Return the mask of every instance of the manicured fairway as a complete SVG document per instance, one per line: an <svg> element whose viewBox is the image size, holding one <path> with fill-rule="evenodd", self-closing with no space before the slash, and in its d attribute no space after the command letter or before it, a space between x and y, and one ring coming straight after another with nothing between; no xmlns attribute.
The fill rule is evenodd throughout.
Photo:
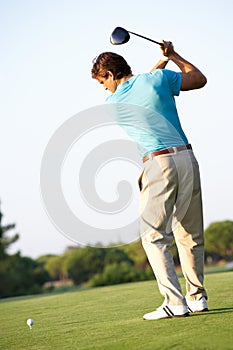
<svg viewBox="0 0 233 350"><path fill-rule="evenodd" d="M194 314L187 318L175 319L168 319L156 321L143 321L142 317L144 313L151 311L163 302L154 281L127 284L66 293L62 294L10 299L0 301L0 350L7 350L80 350L84 349L135 350L163 350L167 349L192 350L218 350L233 349L233 272L206 275L206 287L209 294L209 313ZM26 324L27 318L33 318L35 323L31 332ZM184 280L180 279L183 287Z"/></svg>

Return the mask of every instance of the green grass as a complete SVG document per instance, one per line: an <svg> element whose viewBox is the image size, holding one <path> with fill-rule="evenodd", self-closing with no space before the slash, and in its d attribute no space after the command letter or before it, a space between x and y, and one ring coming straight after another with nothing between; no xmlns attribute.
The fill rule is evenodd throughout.
<svg viewBox="0 0 233 350"><path fill-rule="evenodd" d="M205 285L209 294L209 313L194 314L187 318L175 319L168 319L153 321L142 321L142 314L151 311L161 304L162 300L155 281L151 281L69 292L62 294L6 299L0 302L0 350L51 350L80 350L84 349L119 350L157 350L175 349L184 350L203 350L207 349L222 350L233 348L232 323L233 317L233 272L226 272L222 273L206 275ZM27 318L33 318L35 323L31 332L26 324ZM181 277L182 286L184 286L184 281Z"/></svg>

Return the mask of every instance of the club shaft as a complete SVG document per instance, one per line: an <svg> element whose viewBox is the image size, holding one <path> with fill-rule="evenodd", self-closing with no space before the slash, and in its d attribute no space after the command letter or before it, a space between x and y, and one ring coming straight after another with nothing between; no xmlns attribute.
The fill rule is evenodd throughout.
<svg viewBox="0 0 233 350"><path fill-rule="evenodd" d="M161 43L156 41L144 36L138 34L130 31L127 31L130 33L137 36L145 39L152 42L157 44L161 46L163 46L163 44Z"/></svg>

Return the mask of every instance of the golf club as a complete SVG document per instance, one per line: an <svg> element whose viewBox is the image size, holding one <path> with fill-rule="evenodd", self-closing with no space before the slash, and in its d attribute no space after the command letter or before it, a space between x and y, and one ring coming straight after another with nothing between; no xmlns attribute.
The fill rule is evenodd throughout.
<svg viewBox="0 0 233 350"><path fill-rule="evenodd" d="M152 42L157 44L161 46L163 46L163 44L149 38L127 30L121 27L116 27L112 33L110 38L110 42L114 45L120 45L125 43L129 41L130 37L130 33L131 34L135 35Z"/></svg>

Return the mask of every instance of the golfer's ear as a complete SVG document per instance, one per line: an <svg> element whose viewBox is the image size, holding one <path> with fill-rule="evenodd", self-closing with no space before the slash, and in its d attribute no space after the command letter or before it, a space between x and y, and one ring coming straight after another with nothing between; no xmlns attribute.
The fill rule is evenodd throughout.
<svg viewBox="0 0 233 350"><path fill-rule="evenodd" d="M111 71L107 71L107 78L110 77L114 80L115 80L114 75Z"/></svg>

